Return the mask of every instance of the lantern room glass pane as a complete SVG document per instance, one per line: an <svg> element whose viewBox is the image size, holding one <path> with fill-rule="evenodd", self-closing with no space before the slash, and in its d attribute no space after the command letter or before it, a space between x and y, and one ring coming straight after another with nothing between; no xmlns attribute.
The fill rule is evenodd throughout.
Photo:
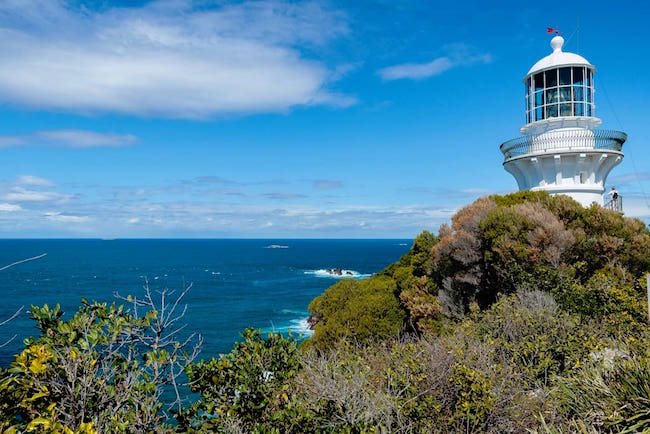
<svg viewBox="0 0 650 434"><path fill-rule="evenodd" d="M571 68L569 67L559 68L559 82L560 86L567 85L571 85Z"/></svg>
<svg viewBox="0 0 650 434"><path fill-rule="evenodd" d="M573 94L574 92L573 100L579 102L583 102L584 100L584 87L580 86L577 85L573 87Z"/></svg>
<svg viewBox="0 0 650 434"><path fill-rule="evenodd" d="M587 86L591 86L592 80L592 71L590 70L588 70L586 76L586 84Z"/></svg>
<svg viewBox="0 0 650 434"><path fill-rule="evenodd" d="M575 103L574 106L574 115L577 116L584 116L584 103Z"/></svg>
<svg viewBox="0 0 650 434"><path fill-rule="evenodd" d="M540 91L535 93L535 106L541 106L544 104L543 97L544 94L543 91Z"/></svg>
<svg viewBox="0 0 650 434"><path fill-rule="evenodd" d="M546 108L546 118L557 117L558 115L558 105L556 104L551 104L553 105L548 105Z"/></svg>
<svg viewBox="0 0 650 434"><path fill-rule="evenodd" d="M546 103L553 103L558 101L558 90L557 88L553 88L551 89L547 89L546 92Z"/></svg>
<svg viewBox="0 0 650 434"><path fill-rule="evenodd" d="M538 121L544 119L543 114L543 107L539 106L541 107L537 107L535 111L535 120Z"/></svg>
<svg viewBox="0 0 650 434"><path fill-rule="evenodd" d="M572 114L572 104L569 103L565 103L560 105L560 116L571 116Z"/></svg>
<svg viewBox="0 0 650 434"><path fill-rule="evenodd" d="M573 67L573 83L576 85L582 85L584 80L584 68L580 67Z"/></svg>
<svg viewBox="0 0 650 434"><path fill-rule="evenodd" d="M546 71L545 72L545 83L547 88L555 86L557 86L557 69Z"/></svg>
<svg viewBox="0 0 650 434"><path fill-rule="evenodd" d="M559 101L562 102L567 102L572 100L571 89L571 87L567 86L559 88Z"/></svg>
<svg viewBox="0 0 650 434"><path fill-rule="evenodd" d="M534 82L535 90L542 90L544 87L544 80L543 73L537 73L539 74L535 74L533 78Z"/></svg>

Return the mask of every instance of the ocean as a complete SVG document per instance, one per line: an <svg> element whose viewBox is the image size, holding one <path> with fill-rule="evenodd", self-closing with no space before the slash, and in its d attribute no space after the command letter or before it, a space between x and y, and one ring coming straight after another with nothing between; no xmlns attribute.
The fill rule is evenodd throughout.
<svg viewBox="0 0 650 434"><path fill-rule="evenodd" d="M197 332L203 335L203 346L200 358L208 358L230 351L240 332L251 326L267 331L286 332L290 330L296 335L309 336L307 324L309 302L341 278L364 278L380 271L409 250L413 240L307 240L303 239L275 240L246 239L174 240L120 240L36 240L13 240L0 240L0 267L16 261L46 253L42 258L16 265L0 272L0 323L23 306L22 314L0 328L0 344L17 335L16 339L0 349L0 366L6 368L17 352L22 348L22 340L37 332L28 312L30 305L60 304L68 319L78 309L82 297L91 300L116 302L115 294L142 296L146 281L154 292L167 288L180 292L185 283L193 285L184 300L188 308L183 322L187 325L185 332ZM341 269L341 277L328 273L330 269Z"/></svg>

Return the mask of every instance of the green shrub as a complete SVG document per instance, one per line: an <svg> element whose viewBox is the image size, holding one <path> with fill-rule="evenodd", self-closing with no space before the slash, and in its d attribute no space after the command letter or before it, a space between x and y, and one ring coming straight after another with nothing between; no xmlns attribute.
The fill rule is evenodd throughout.
<svg viewBox="0 0 650 434"><path fill-rule="evenodd" d="M306 422L292 410L292 381L299 371L299 365L296 340L292 336L284 337L280 334L271 332L265 337L257 330L250 328L241 333L242 341L236 342L231 353L190 365L187 369L191 390L201 395L201 399L182 414L179 418L181 428L188 431L209 432L213 430L224 430L229 423L235 423L245 432L300 432L297 424Z"/></svg>
<svg viewBox="0 0 650 434"><path fill-rule="evenodd" d="M383 274L362 280L344 279L327 289L323 294L312 301L308 307L312 315L322 318L315 326L313 335L310 340L314 347L322 349L326 348L345 338L358 342L365 342L390 338L398 336L402 329L406 318L405 312L401 308L396 294L397 290L395 280Z"/></svg>
<svg viewBox="0 0 650 434"><path fill-rule="evenodd" d="M9 369L1 372L0 389L0 427L7 432L88 433L165 432L170 430L161 396L164 387L176 390L177 380L184 368L197 354L198 346L190 353L176 339L179 316L173 316L174 310L165 305L165 295L170 296L170 291L164 290L160 304L155 303L147 287L144 299L127 298L134 306L133 312L115 304L82 301L82 305L70 320L66 320L58 305L53 308L31 306L31 317L36 323L40 336L26 339L24 350L16 356ZM177 304L189 287L176 300ZM180 408L180 401L176 401L176 409ZM133 313L145 311L143 316Z"/></svg>

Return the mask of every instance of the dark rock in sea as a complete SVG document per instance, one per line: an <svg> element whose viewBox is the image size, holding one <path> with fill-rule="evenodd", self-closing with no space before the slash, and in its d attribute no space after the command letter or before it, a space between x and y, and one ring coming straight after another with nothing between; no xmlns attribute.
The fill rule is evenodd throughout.
<svg viewBox="0 0 650 434"><path fill-rule="evenodd" d="M318 314L312 314L307 320L308 325L310 330L314 330L315 325L321 321L322 319L322 315Z"/></svg>
<svg viewBox="0 0 650 434"><path fill-rule="evenodd" d="M343 274L343 270L340 268L333 268L335 269L330 269L326 270L328 274L339 276L342 276Z"/></svg>

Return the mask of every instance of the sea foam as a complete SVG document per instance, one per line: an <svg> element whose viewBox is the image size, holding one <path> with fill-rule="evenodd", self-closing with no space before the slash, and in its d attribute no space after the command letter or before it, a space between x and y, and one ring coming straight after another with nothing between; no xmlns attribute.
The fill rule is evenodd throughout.
<svg viewBox="0 0 650 434"><path fill-rule="evenodd" d="M344 269L340 269L340 274L336 273L337 269L320 269L316 270L308 270L304 272L304 274L311 275L321 278L332 278L337 279L346 278L361 279L366 278L371 276L371 274L363 274L353 270Z"/></svg>

